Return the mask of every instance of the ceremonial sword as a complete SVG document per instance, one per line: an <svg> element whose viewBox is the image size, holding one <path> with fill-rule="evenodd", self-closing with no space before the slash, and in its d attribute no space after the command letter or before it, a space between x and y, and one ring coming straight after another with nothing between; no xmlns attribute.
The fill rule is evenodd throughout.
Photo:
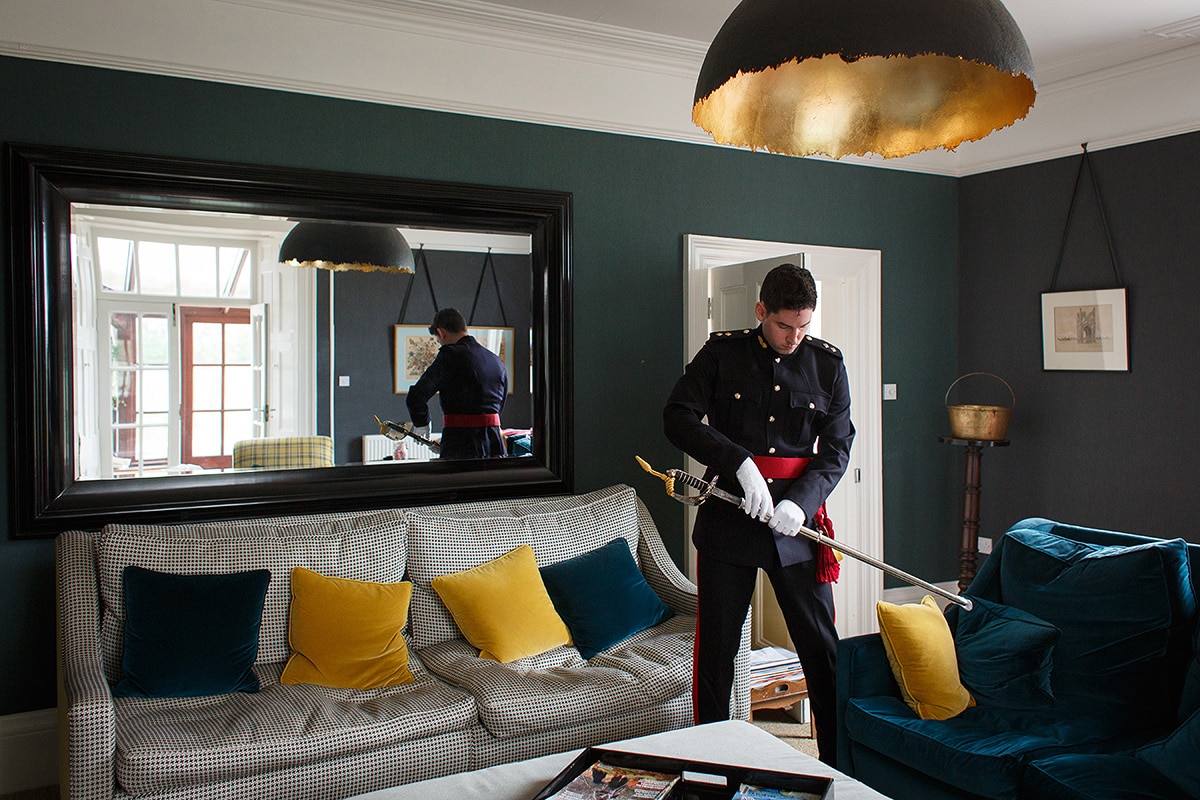
<svg viewBox="0 0 1200 800"><path fill-rule="evenodd" d="M712 496L740 508L744 507L744 499L716 486L717 477L708 482L683 470L671 469L663 473L657 472L641 457L635 456L638 463L645 471L663 480L668 495L684 504L699 506ZM914 585L936 594L960 606L966 611L972 610L973 604L970 599L950 592L907 573L844 543L835 540L817 531L801 525L798 533L819 544L831 547L836 552L843 553ZM677 481L701 492L700 494L689 496L676 493L673 487Z"/></svg>
<svg viewBox="0 0 1200 800"><path fill-rule="evenodd" d="M420 435L413 431L411 422L398 423L380 420L378 416L374 415L375 422L380 425L380 432L390 439L398 441L408 437L428 446L435 452L440 452L441 446L437 441Z"/></svg>

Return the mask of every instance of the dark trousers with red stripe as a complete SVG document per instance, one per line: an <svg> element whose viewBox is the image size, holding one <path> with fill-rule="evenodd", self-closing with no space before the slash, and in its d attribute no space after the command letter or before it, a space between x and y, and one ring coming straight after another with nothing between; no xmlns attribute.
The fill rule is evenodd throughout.
<svg viewBox="0 0 1200 800"><path fill-rule="evenodd" d="M694 706L697 724L728 719L734 672L734 660L741 641L741 633L750 604L759 568L730 564L706 557L697 552L697 581L699 606L694 671ZM778 566L764 569L770 581L804 672L808 688L811 714L815 724L820 760L835 766L836 752L835 668L837 648L832 584L816 582L814 559L785 567Z"/></svg>

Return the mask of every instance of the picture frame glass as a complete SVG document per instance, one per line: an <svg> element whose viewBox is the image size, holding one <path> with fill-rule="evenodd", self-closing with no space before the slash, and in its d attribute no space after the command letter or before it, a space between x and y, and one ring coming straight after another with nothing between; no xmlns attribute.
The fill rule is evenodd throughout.
<svg viewBox="0 0 1200 800"><path fill-rule="evenodd" d="M1128 336L1126 308L1126 289L1113 289L1042 293L1043 370L1128 371Z"/></svg>

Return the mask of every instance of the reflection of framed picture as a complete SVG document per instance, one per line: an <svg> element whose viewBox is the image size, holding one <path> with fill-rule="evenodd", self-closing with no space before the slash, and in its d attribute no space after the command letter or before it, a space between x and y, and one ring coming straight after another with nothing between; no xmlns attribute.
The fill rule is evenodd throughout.
<svg viewBox="0 0 1200 800"><path fill-rule="evenodd" d="M394 394L406 394L411 386L416 383L424 372L437 356L439 344L436 338L429 333L427 326L394 325Z"/></svg>
<svg viewBox="0 0 1200 800"><path fill-rule="evenodd" d="M440 346L435 336L429 334L427 326L394 325L394 394L406 394L412 385L417 382L436 357ZM481 344L500 357L505 365L508 376L508 394L513 393L513 362L514 328L485 328L471 326L469 331Z"/></svg>
<svg viewBox="0 0 1200 800"><path fill-rule="evenodd" d="M1126 309L1126 289L1118 289L1047 293L1042 294L1043 369L1050 370L1128 371L1128 351Z"/></svg>
<svg viewBox="0 0 1200 800"><path fill-rule="evenodd" d="M478 327L472 326L468 330L474 338L498 356L504 364L508 375L508 393L513 394L514 364L513 366L514 329L509 327L497 328Z"/></svg>

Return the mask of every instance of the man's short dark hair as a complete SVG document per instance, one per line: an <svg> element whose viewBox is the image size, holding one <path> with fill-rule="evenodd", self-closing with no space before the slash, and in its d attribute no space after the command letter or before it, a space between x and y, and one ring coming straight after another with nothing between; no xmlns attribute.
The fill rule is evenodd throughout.
<svg viewBox="0 0 1200 800"><path fill-rule="evenodd" d="M807 309L815 310L817 301L817 292L814 278L808 269L794 264L783 264L772 269L763 280L759 298L766 308L767 313L773 313L783 309L797 311Z"/></svg>
<svg viewBox="0 0 1200 800"><path fill-rule="evenodd" d="M429 327L429 332L435 335L438 328L442 329L452 333L464 333L467 329L466 320L462 314L455 308L450 307L441 309L436 312L432 323Z"/></svg>

